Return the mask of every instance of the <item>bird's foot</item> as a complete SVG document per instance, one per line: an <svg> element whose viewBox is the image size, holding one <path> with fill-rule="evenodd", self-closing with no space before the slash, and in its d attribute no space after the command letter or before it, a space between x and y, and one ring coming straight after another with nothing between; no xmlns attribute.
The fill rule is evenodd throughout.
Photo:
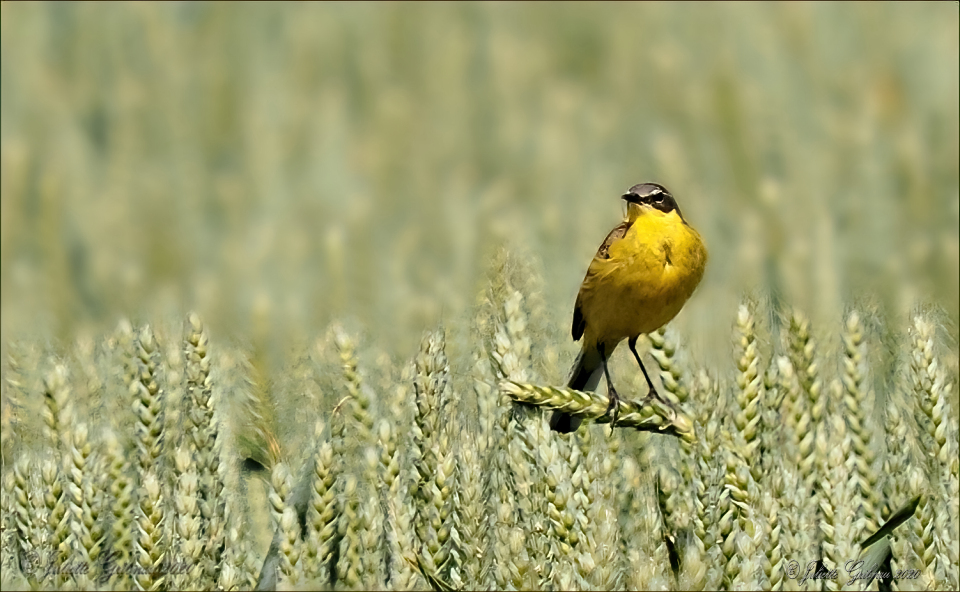
<svg viewBox="0 0 960 592"><path fill-rule="evenodd" d="M607 410L606 415L611 417L610 426L612 431L616 424L619 418L620 408L620 398L615 390L611 389L608 394L609 398L609 404Z"/></svg>
<svg viewBox="0 0 960 592"><path fill-rule="evenodd" d="M655 400L659 402L663 405L668 407L672 407L673 405L669 400L662 396L651 386L645 398L644 403L649 402L647 401Z"/></svg>

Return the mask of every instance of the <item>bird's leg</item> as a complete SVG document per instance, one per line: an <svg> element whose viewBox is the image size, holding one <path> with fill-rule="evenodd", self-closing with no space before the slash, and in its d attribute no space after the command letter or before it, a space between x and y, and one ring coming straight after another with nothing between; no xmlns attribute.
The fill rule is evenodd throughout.
<svg viewBox="0 0 960 592"><path fill-rule="evenodd" d="M612 414L611 423L611 430L615 425L619 417L620 403L619 396L612 383L608 367L606 351L604 345L600 343L599 347L604 373L608 387L609 404L607 414Z"/></svg>
<svg viewBox="0 0 960 592"><path fill-rule="evenodd" d="M630 350L633 354L641 369L649 387L648 397L654 397L662 402L666 403L666 401L658 394L641 360L641 358L636 349L637 337L633 337L628 340L628 345Z"/></svg>

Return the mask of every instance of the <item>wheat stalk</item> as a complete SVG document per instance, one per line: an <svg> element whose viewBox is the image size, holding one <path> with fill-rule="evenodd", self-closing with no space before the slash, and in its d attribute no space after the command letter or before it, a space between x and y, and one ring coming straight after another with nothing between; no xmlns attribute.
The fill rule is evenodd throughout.
<svg viewBox="0 0 960 592"><path fill-rule="evenodd" d="M541 386L508 380L500 383L501 392L519 402L551 409L555 409L601 423L608 423L612 420L607 413L609 402L606 396L593 392L578 391L567 387ZM619 415L616 426L624 428L629 427L642 431L658 432L672 435L691 441L695 441L695 437L692 420L686 415L655 399L651 399L640 403L621 398Z"/></svg>

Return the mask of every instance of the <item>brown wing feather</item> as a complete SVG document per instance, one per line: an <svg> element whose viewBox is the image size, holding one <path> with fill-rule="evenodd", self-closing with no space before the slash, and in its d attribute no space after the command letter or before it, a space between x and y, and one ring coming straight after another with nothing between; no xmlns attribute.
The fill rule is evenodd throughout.
<svg viewBox="0 0 960 592"><path fill-rule="evenodd" d="M628 231L631 225L630 221L624 221L612 230L607 236L599 248L596 255L597 258L608 259L610 246L617 240L621 239Z"/></svg>
<svg viewBox="0 0 960 592"><path fill-rule="evenodd" d="M609 259L609 250L612 244L623 237L627 232L631 225L629 221L623 221L609 233L600 246L594 258L605 259ZM572 336L574 341L578 341L582 336L585 329L586 322L582 314L581 307L581 294L578 293L573 316L572 331Z"/></svg>

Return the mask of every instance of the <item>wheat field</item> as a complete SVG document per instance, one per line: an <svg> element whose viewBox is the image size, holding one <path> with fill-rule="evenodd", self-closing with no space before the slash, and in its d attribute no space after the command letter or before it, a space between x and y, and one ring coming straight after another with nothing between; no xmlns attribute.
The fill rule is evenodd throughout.
<svg viewBox="0 0 960 592"><path fill-rule="evenodd" d="M2 357L2 585L4 589L818 589L877 587L879 582L849 581L874 558L859 544L913 500L917 508L882 542L901 589L958 588L958 452L960 277L960 36L956 3L814 4L219 4L1 4L0 23L0 353ZM577 349L568 332L574 298L591 255L621 214L618 195L641 180L666 184L711 251L706 276L692 299L667 328L641 338L641 351L668 406L652 407L630 354L616 352L610 369L628 404L617 428L604 416L606 396L562 388ZM558 406L589 418L575 436L551 433L544 419ZM803 578L809 564L819 561L829 578Z"/></svg>

